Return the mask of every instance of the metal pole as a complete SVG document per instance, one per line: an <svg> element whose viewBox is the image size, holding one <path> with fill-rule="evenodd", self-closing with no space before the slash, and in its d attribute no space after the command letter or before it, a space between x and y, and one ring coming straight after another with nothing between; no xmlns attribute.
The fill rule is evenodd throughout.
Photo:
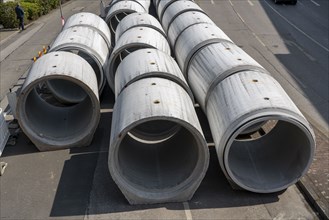
<svg viewBox="0 0 329 220"><path fill-rule="evenodd" d="M60 12L61 17L61 21L62 27L64 26L65 22L64 15L63 17L62 9L61 0L59 0Z"/></svg>

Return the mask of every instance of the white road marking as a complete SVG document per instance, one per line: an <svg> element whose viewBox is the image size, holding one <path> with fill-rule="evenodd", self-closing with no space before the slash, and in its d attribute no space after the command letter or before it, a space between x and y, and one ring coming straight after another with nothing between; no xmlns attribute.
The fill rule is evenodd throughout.
<svg viewBox="0 0 329 220"><path fill-rule="evenodd" d="M248 0L248 2L251 6L255 6L254 5L251 0Z"/></svg>
<svg viewBox="0 0 329 220"><path fill-rule="evenodd" d="M239 17L242 21L244 24L245 22L243 18L242 18L240 14L236 12Z"/></svg>
<svg viewBox="0 0 329 220"><path fill-rule="evenodd" d="M326 51L329 52L329 49L324 46L320 43L314 39L309 35L303 31L291 22L285 17L281 14L275 9L266 1L264 1L269 7L283 19L289 24L301 33L306 37L312 41L320 47Z"/></svg>
<svg viewBox="0 0 329 220"><path fill-rule="evenodd" d="M229 1L232 7L233 6L234 6L232 1L230 0Z"/></svg>
<svg viewBox="0 0 329 220"><path fill-rule="evenodd" d="M305 51L304 49L294 42L289 40L283 40L289 45L293 45L297 48L307 57L312 61L315 61L316 59Z"/></svg>
<svg viewBox="0 0 329 220"><path fill-rule="evenodd" d="M266 47L265 43L263 43L259 37L254 33L252 33L257 40L262 44L262 46Z"/></svg>
<svg viewBox="0 0 329 220"><path fill-rule="evenodd" d="M211 0L211 4L215 5L213 4L215 4L214 0Z"/></svg>
<svg viewBox="0 0 329 220"><path fill-rule="evenodd" d="M310 0L311 2L317 6L320 6L320 4L319 4L313 0Z"/></svg>
<svg viewBox="0 0 329 220"><path fill-rule="evenodd" d="M183 202L184 209L186 217L187 220L192 220L193 219L192 216L188 202Z"/></svg>
<svg viewBox="0 0 329 220"><path fill-rule="evenodd" d="M113 109L101 109L100 112L103 113L112 113L113 111Z"/></svg>

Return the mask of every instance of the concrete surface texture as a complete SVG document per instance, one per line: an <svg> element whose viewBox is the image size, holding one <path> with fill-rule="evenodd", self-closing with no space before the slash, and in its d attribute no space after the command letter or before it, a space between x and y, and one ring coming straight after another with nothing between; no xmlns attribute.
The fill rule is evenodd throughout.
<svg viewBox="0 0 329 220"><path fill-rule="evenodd" d="M3 219L173 219L317 219L321 210L325 215L328 208L328 161L329 156L328 127L328 37L328 2L314 0L320 7L311 2L298 2L296 6L276 5L271 1L236 1L196 0L197 3L230 38L272 74L280 83L313 126L316 135L317 147L313 163L307 174L298 184L278 193L264 195L233 190L221 172L207 121L200 108L196 108L200 122L210 148L210 163L205 177L194 196L189 202L154 205L129 205L109 174L107 165L109 138L114 96L107 86L104 90L104 95L101 99L101 119L90 147L50 152L39 152L23 133L20 133L15 146L6 146L0 160L8 163L5 173L0 178L0 215ZM31 64L31 60L44 45L49 45L61 30L60 12L56 10L48 15L42 17L22 32L0 33L1 38L0 89L1 107L7 111L5 95L12 86L24 82L24 74ZM64 18L81 11L99 13L99 2L88 0L72 0L63 6ZM308 199L313 199L313 205L318 207L317 212L313 211L300 190L301 185L309 195Z"/></svg>

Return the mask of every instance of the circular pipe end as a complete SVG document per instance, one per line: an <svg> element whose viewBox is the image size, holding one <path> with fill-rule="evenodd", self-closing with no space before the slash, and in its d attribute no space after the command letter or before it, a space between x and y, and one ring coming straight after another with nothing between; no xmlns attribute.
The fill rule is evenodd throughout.
<svg viewBox="0 0 329 220"><path fill-rule="evenodd" d="M263 193L271 193L280 191L297 182L307 171L312 161L315 148L315 141L311 132L300 122L292 118L281 116L267 116L255 119L246 123L236 130L229 139L226 145L224 155L224 166L229 176L236 184L244 189L254 192Z"/></svg>

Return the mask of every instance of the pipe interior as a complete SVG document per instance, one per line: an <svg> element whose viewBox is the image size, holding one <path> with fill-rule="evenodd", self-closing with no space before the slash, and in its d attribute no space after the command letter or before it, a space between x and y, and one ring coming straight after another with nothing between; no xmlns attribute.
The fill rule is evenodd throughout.
<svg viewBox="0 0 329 220"><path fill-rule="evenodd" d="M225 164L226 168L230 171L236 181L241 184L259 192L272 192L280 190L293 183L300 177L308 166L311 159L312 152L310 140L305 131L296 125L287 121L279 120L275 124L268 132L260 133L258 136L247 139L235 139L232 143L229 149L227 161ZM260 125L256 122L256 126L251 125L252 129L246 128L252 130ZM268 124L266 120L263 124Z"/></svg>
<svg viewBox="0 0 329 220"><path fill-rule="evenodd" d="M137 141L129 135L125 135L119 146L118 153L118 161L121 175L124 179L135 187L144 190L159 190L168 189L177 186L182 183L189 177L190 177L197 165L199 157L199 151L198 142L192 133L182 126L177 133L165 141L149 144Z"/></svg>
<svg viewBox="0 0 329 220"><path fill-rule="evenodd" d="M131 12L127 12L123 11L124 12L120 12L114 15L110 20L110 28L112 32L113 33L115 34L116 33L116 29L121 20L128 15L132 13Z"/></svg>
<svg viewBox="0 0 329 220"><path fill-rule="evenodd" d="M153 120L155 121L151 121L143 123L137 126L131 130L128 134L133 138L141 142L159 142L164 141L170 138L178 132L181 127L181 126L174 122L163 120Z"/></svg>
<svg viewBox="0 0 329 220"><path fill-rule="evenodd" d="M120 64L125 57L127 56L131 53L137 50L147 48L144 46L132 46L121 50L118 55L114 58L115 60L114 59L113 72L115 76L115 74L117 69Z"/></svg>
<svg viewBox="0 0 329 220"><path fill-rule="evenodd" d="M58 79L47 80L47 86L56 99L60 102L64 104L75 104L81 102L87 97L87 93L79 86L72 82L66 80Z"/></svg>
<svg viewBox="0 0 329 220"><path fill-rule="evenodd" d="M66 139L71 136L78 135L85 131L86 127L90 126L90 121L93 117L93 111L91 98L88 95L82 102L69 106L59 106L52 102L47 99L47 94L41 94L36 91L38 90L35 86L29 93L26 98L24 109L26 115L26 119L27 123L32 130L36 133L43 136L50 138L62 139Z"/></svg>
<svg viewBox="0 0 329 220"><path fill-rule="evenodd" d="M67 51L78 55L88 62L90 66L91 66L95 73L97 80L99 88L100 86L101 88L103 77L102 78L103 72L103 67L97 62L96 62L95 58L91 56L87 53L81 50L75 49L77 50L67 50Z"/></svg>

